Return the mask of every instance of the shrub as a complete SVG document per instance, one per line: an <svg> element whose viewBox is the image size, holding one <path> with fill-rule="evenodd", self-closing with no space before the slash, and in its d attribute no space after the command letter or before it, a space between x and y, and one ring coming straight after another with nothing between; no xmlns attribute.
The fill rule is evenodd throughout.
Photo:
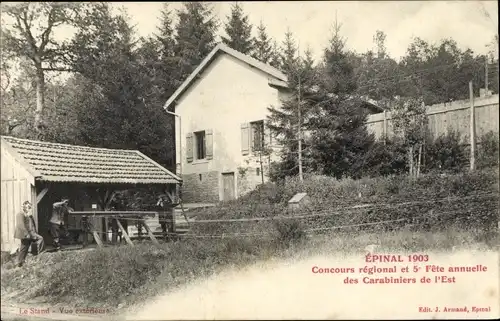
<svg viewBox="0 0 500 321"><path fill-rule="evenodd" d="M274 222L274 226L278 234L277 239L279 245L289 246L293 244L296 244L304 240L306 235L298 221L287 221L289 220L283 221L279 220Z"/></svg>
<svg viewBox="0 0 500 321"><path fill-rule="evenodd" d="M373 144L372 148L369 151L366 156L365 164L361 176L377 177L378 176L385 176L397 174L402 174L408 172L407 157L404 147L398 140L387 140L385 144L379 141Z"/></svg>
<svg viewBox="0 0 500 321"><path fill-rule="evenodd" d="M425 164L425 168L429 170L451 171L458 172L466 166L468 161L466 149L462 143L460 133L457 131L449 130L447 134L442 134L435 139L429 141L426 147Z"/></svg>
<svg viewBox="0 0 500 321"><path fill-rule="evenodd" d="M448 175L433 173L423 174L417 179L405 176L390 175L386 177L364 178L359 180L347 179L340 180L324 176L306 176L302 183L297 177L290 177L279 187L271 183L262 185L259 190L233 202L208 209L202 217L208 219L219 219L259 217L268 218L290 214L287 209L287 201L298 192L306 192L311 200L311 205L301 210L298 215L310 215L306 218L295 220L303 231L312 228L342 226L381 221L404 220L399 222L383 225L350 228L353 230L370 230L379 229L384 231L397 229L409 223L418 223L414 229L444 229L454 224L462 228L484 228L491 225L497 208L498 194L498 174L494 171L479 172ZM270 220L257 222L253 221L243 222L221 222L193 224L193 231L200 234L261 233L270 233L277 230L277 241L281 242L282 235L293 234L286 231L297 227L285 225L275 225ZM355 209L351 207L362 204L371 204L371 206Z"/></svg>
<svg viewBox="0 0 500 321"><path fill-rule="evenodd" d="M479 140L477 159L478 168L498 167L499 163L499 134L491 131L481 136Z"/></svg>

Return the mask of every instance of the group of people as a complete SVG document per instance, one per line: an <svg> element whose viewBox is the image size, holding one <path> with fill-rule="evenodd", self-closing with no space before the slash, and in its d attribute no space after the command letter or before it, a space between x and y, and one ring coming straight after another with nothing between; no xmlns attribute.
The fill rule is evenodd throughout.
<svg viewBox="0 0 500 321"><path fill-rule="evenodd" d="M45 250L44 238L38 233L32 210L33 206L30 201L25 201L22 205L22 211L17 215L16 222L17 222L14 237L22 242L17 255L17 266L21 267L24 263L29 250L34 246L32 253L36 256ZM69 198L63 198L60 202L53 203L52 212L49 222L49 229L53 242L54 250L57 251L61 250L60 238L69 236L68 230L65 222L67 222L67 215L73 210L69 205ZM156 207L159 211L159 220L163 234L174 231L174 227L172 211L172 200L166 195L159 195ZM140 231L142 226L138 226Z"/></svg>
<svg viewBox="0 0 500 321"><path fill-rule="evenodd" d="M21 240L21 245L18 252L17 261L17 266L21 267L24 263L27 255L30 249L34 244L33 254L37 255L45 250L45 245L43 237L38 233L32 210L33 206L30 201L25 201L22 205L22 211L16 216L16 227L14 235L15 238ZM60 237L69 235L65 223L67 214L73 210L68 205L70 200L66 198L53 204L52 214L49 221L50 233L53 239L53 244L56 252L61 250Z"/></svg>

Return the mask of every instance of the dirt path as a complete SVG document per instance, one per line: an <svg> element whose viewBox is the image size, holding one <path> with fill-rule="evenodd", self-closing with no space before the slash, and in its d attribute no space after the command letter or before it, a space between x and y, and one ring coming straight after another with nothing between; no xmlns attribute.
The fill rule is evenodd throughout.
<svg viewBox="0 0 500 321"><path fill-rule="evenodd" d="M86 315L80 315L72 313L60 313L58 309L48 308L48 312L40 312L45 309L40 307L36 308L38 310L32 310L33 305L27 309L17 306L9 306L2 304L1 311L2 320L23 321L85 321L95 321L105 319L101 317L93 317Z"/></svg>
<svg viewBox="0 0 500 321"><path fill-rule="evenodd" d="M9 297L2 297L1 308L1 320L24 321L87 321L108 320L116 318L112 315L107 315L103 313L99 314L95 314L78 311L74 308L63 306L52 306L45 303L38 302L38 300L24 303L13 303Z"/></svg>
<svg viewBox="0 0 500 321"><path fill-rule="evenodd" d="M298 261L277 262L257 265L238 272L228 272L166 294L130 313L126 318L130 320L235 319L309 319L392 318L493 318L499 316L499 267L498 252L483 253L460 252L451 254L430 254L430 264L447 266L484 264L489 269L485 273L441 273L456 276L456 284L421 284L420 279L424 274L403 273L367 275L371 278L389 276L396 278L400 276L417 278L416 284L362 284L343 284L347 274L315 274L311 271L314 266L339 268L373 266L373 263L365 263L363 255L348 257L320 256ZM445 307L454 308L468 306L469 313L443 312ZM489 308L489 312L476 313L472 312L472 307ZM419 312L419 307L430 307L432 312ZM395 263L377 264L377 267L395 266ZM350 277L358 277L359 273L351 273ZM433 312L437 305L442 312ZM401 267L408 263L396 263Z"/></svg>

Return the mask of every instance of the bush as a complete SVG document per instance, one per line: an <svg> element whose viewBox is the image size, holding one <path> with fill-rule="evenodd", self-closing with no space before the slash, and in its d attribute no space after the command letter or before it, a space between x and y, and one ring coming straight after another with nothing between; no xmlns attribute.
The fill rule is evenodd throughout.
<svg viewBox="0 0 500 321"><path fill-rule="evenodd" d="M306 235L298 221L283 221L279 220L274 222L274 226L278 234L277 238L278 244L286 246L290 246L290 245L299 243L304 240Z"/></svg>
<svg viewBox="0 0 500 321"><path fill-rule="evenodd" d="M479 140L478 149L477 160L478 168L498 167L499 163L499 134L491 131L482 136Z"/></svg>
<svg viewBox="0 0 500 321"><path fill-rule="evenodd" d="M434 170L458 172L467 166L468 161L466 149L462 143L459 132L451 130L446 134L439 135L435 140L428 142L426 147L425 158L425 168L428 170Z"/></svg>
<svg viewBox="0 0 500 321"><path fill-rule="evenodd" d="M363 167L363 171L360 176L366 176L370 177L385 176L399 174L403 174L408 172L407 157L404 147L398 140L387 140L385 144L379 141L375 143L366 155L365 166Z"/></svg>
<svg viewBox="0 0 500 321"><path fill-rule="evenodd" d="M324 176L306 176L302 183L297 177L290 177L279 187L271 183L261 185L257 191L235 201L205 210L203 218L208 219L255 218L270 218L278 216L290 216L287 207L288 200L298 192L306 192L311 200L311 205L301 210L298 215L309 215L309 217L296 220L303 231L313 228L352 225L380 221L403 220L392 224L350 228L354 231L378 229L384 231L397 229L411 223L419 223L415 228L430 229L445 229L453 224L461 228L488 228L492 226L496 214L498 199L498 171L484 171L480 172L446 175L434 173L422 174L418 179L393 175L385 177L365 178L359 180L347 179L339 180ZM241 222L221 222L192 224L194 233L215 235L235 233L270 233L278 229L277 240L279 244L283 235L287 235L287 226L274 225L270 219L258 222L253 221ZM358 208L351 207L365 203L371 206Z"/></svg>

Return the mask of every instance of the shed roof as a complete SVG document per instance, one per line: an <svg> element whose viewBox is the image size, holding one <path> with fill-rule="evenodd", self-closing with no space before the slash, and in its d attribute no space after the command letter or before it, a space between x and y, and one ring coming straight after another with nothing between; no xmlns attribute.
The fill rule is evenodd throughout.
<svg viewBox="0 0 500 321"><path fill-rule="evenodd" d="M180 182L180 178L137 150L124 150L99 148L55 143L23 139L7 136L1 136L1 142L38 180L52 182L73 182L107 184L174 184Z"/></svg>
<svg viewBox="0 0 500 321"><path fill-rule="evenodd" d="M200 73L209 65L219 53L225 53L249 65L262 71L278 80L286 82L287 80L287 76L279 70L250 56L235 50L222 43L220 43L206 56L198 66L166 102L164 108L168 110L173 103L185 92Z"/></svg>

